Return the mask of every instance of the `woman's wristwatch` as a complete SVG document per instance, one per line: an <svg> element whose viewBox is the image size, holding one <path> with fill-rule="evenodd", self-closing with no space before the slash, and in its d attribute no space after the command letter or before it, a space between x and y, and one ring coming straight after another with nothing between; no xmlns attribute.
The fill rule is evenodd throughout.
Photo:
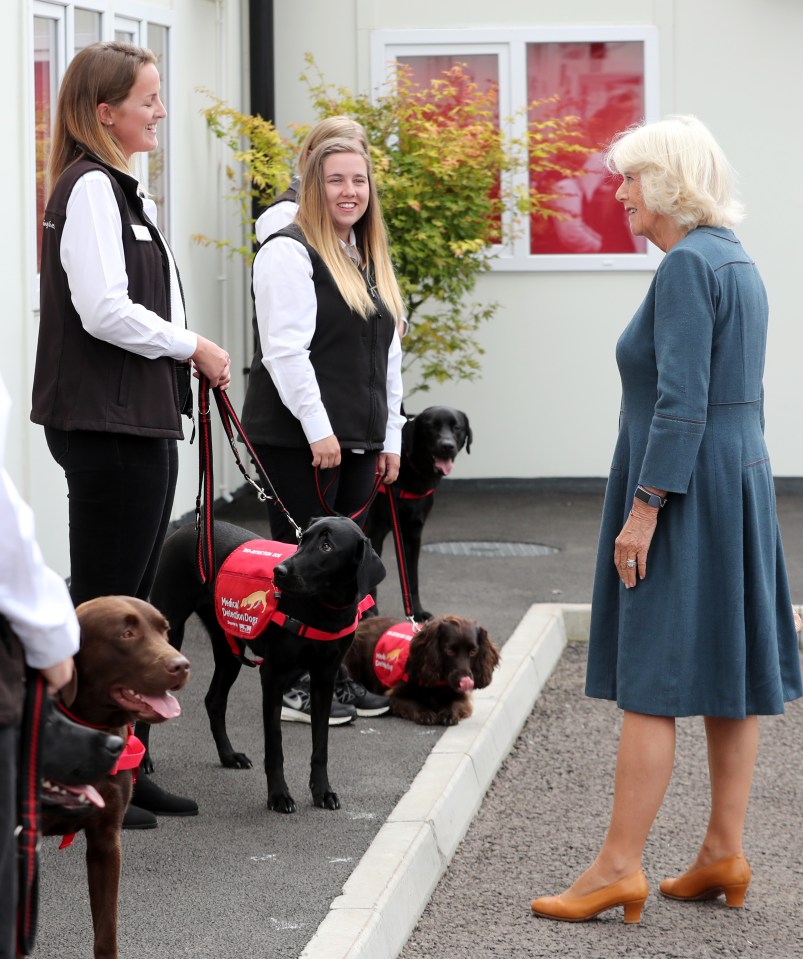
<svg viewBox="0 0 803 959"><path fill-rule="evenodd" d="M634 499L639 500L656 509L663 508L666 504L668 496L661 496L653 492L638 484L634 493Z"/></svg>

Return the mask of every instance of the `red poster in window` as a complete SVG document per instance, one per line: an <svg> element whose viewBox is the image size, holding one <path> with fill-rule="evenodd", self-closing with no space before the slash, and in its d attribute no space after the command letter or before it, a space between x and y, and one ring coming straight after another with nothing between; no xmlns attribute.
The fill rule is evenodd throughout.
<svg viewBox="0 0 803 959"><path fill-rule="evenodd" d="M642 120L644 113L644 50L642 42L596 42L532 43L527 48L528 102L558 96L558 101L530 108L529 121L548 119L550 115L574 114L579 118L582 131L581 141L590 152L567 154L555 158L555 169L532 177L531 187L551 197L547 204L557 215L546 218L533 217L531 221L530 253L535 254L589 254L642 253L646 251L646 240L631 235L622 206L614 197L619 180L608 172L603 161L605 149L615 134Z"/></svg>

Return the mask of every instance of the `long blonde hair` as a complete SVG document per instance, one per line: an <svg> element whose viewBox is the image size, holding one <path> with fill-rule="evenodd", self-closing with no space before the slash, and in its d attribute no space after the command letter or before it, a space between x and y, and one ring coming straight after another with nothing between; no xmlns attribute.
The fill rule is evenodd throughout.
<svg viewBox="0 0 803 959"><path fill-rule="evenodd" d="M334 154L355 153L365 161L369 187L369 201L366 211L354 227L356 238L361 249L367 275L373 277L376 291L393 316L397 328L401 334L404 321L404 309L398 285L389 255L387 235L376 190L371 162L363 148L353 140L334 138L320 143L310 155L302 178L298 212L296 219L310 245L317 251L330 271L341 295L351 309L366 318L376 312L376 307L367 290L365 280L351 258L343 251L327 206L323 169L325 160Z"/></svg>
<svg viewBox="0 0 803 959"><path fill-rule="evenodd" d="M116 139L98 117L97 108L101 102L116 106L125 100L136 81L139 70L147 64L157 64L156 56L149 50L118 41L93 43L83 49L73 58L66 71L61 85L56 109L51 152L48 164L48 192L52 191L60 175L87 150L111 166L126 173L130 172L130 166Z"/></svg>

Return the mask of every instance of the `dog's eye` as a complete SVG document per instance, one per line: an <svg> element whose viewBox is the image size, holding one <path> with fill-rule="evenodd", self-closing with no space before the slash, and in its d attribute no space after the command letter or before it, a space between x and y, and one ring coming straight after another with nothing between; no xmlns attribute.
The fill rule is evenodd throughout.
<svg viewBox="0 0 803 959"><path fill-rule="evenodd" d="M477 654L479 650L477 649L479 648L471 648L468 654L470 658L474 658Z"/></svg>
<svg viewBox="0 0 803 959"><path fill-rule="evenodd" d="M333 548L331 544L328 540L322 540L320 545L320 549L325 552L330 552Z"/></svg>

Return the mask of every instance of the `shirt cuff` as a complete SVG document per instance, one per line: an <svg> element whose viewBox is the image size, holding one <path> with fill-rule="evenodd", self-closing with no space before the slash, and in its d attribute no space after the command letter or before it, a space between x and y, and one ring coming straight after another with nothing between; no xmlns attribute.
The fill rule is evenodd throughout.
<svg viewBox="0 0 803 959"><path fill-rule="evenodd" d="M176 326L173 341L172 355L174 359L181 361L189 360L196 351L198 337L193 331Z"/></svg>
<svg viewBox="0 0 803 959"><path fill-rule="evenodd" d="M308 442L311 444L334 434L328 417L324 411L301 420L301 424Z"/></svg>
<svg viewBox="0 0 803 959"><path fill-rule="evenodd" d="M386 430L386 435L383 447L383 452L396 455L400 455L401 449L401 430L390 427Z"/></svg>

